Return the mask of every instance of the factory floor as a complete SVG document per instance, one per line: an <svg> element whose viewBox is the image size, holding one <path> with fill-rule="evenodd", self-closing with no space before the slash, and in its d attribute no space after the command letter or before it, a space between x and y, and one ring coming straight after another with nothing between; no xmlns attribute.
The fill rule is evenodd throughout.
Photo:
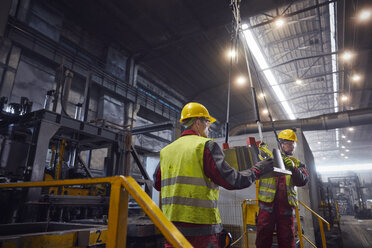
<svg viewBox="0 0 372 248"><path fill-rule="evenodd" d="M372 247L372 219L359 220L354 218L354 216L341 216L341 225L343 244L344 248L368 248Z"/></svg>

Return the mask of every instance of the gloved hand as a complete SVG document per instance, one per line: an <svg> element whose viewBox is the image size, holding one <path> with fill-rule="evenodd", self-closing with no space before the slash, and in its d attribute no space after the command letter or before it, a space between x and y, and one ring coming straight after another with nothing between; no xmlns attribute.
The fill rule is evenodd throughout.
<svg viewBox="0 0 372 248"><path fill-rule="evenodd" d="M262 161L256 163L253 167L255 169L258 171L259 171L260 175L261 176L267 173L269 173L273 171L274 162L272 158L269 158Z"/></svg>
<svg viewBox="0 0 372 248"><path fill-rule="evenodd" d="M292 171L294 168L294 162L288 157L284 155L283 156L283 161L285 165L286 168Z"/></svg>

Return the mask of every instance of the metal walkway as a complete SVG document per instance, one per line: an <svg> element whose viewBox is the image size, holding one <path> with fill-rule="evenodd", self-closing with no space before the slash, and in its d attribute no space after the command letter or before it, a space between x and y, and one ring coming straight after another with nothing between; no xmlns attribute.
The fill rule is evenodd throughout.
<svg viewBox="0 0 372 248"><path fill-rule="evenodd" d="M341 216L341 226L343 242L344 248L368 248L372 247L372 219L364 220L360 220L356 219L352 216Z"/></svg>

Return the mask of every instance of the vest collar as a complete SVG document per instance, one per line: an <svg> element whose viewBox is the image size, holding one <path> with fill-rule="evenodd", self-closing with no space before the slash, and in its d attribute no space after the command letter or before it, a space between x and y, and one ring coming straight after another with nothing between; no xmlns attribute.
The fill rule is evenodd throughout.
<svg viewBox="0 0 372 248"><path fill-rule="evenodd" d="M182 133L181 138L182 136L191 135L195 135L200 136L200 134L199 134L193 130L186 130Z"/></svg>

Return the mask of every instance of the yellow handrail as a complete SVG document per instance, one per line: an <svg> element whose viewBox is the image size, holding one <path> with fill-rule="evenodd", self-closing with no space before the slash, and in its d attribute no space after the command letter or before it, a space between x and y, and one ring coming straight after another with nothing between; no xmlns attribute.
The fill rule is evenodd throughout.
<svg viewBox="0 0 372 248"><path fill-rule="evenodd" d="M145 212L165 237L173 246L178 248L185 247L192 247L192 246L175 226L167 218L158 207L140 186L132 177L117 176L113 177L84 179L74 179L49 181L14 183L0 184L0 188L13 188L36 187L64 186L69 185L98 184L107 183L111 184L111 189L109 210L107 238L107 243L106 247L111 248L122 248L126 247L127 220L128 212L128 193L132 196Z"/></svg>
<svg viewBox="0 0 372 248"><path fill-rule="evenodd" d="M298 202L318 218L319 225L321 234L322 244L323 248L326 248L326 244L325 235L324 231L323 222L327 224L327 227L329 231L330 229L330 224L322 217L310 208L305 204L300 201L298 201ZM316 247L306 236L302 234L302 229L299 214L298 206L296 206L296 211L298 230L298 235L300 240L300 244L301 248L303 248L303 242L302 238L304 238L314 247Z"/></svg>
<svg viewBox="0 0 372 248"><path fill-rule="evenodd" d="M245 247L247 248L248 246L248 238L247 234L250 232L247 229L247 225L249 221L248 218L248 209L247 205L252 205L253 202L257 202L258 204L258 200L247 199L243 201L242 205L243 225L245 237ZM306 205L300 201L298 202L317 217L319 222L322 241L323 248L326 248L325 234L324 231L323 222L327 224L328 230L330 230L330 224L322 217ZM298 235L300 242L300 247L302 248L304 247L303 240L304 238L311 246L316 248L316 245L309 240L306 236L302 234L302 229L300 220L300 216L298 206L296 206L296 216L298 228ZM251 203L252 204L247 204L247 203ZM253 205L256 206L256 204Z"/></svg>

